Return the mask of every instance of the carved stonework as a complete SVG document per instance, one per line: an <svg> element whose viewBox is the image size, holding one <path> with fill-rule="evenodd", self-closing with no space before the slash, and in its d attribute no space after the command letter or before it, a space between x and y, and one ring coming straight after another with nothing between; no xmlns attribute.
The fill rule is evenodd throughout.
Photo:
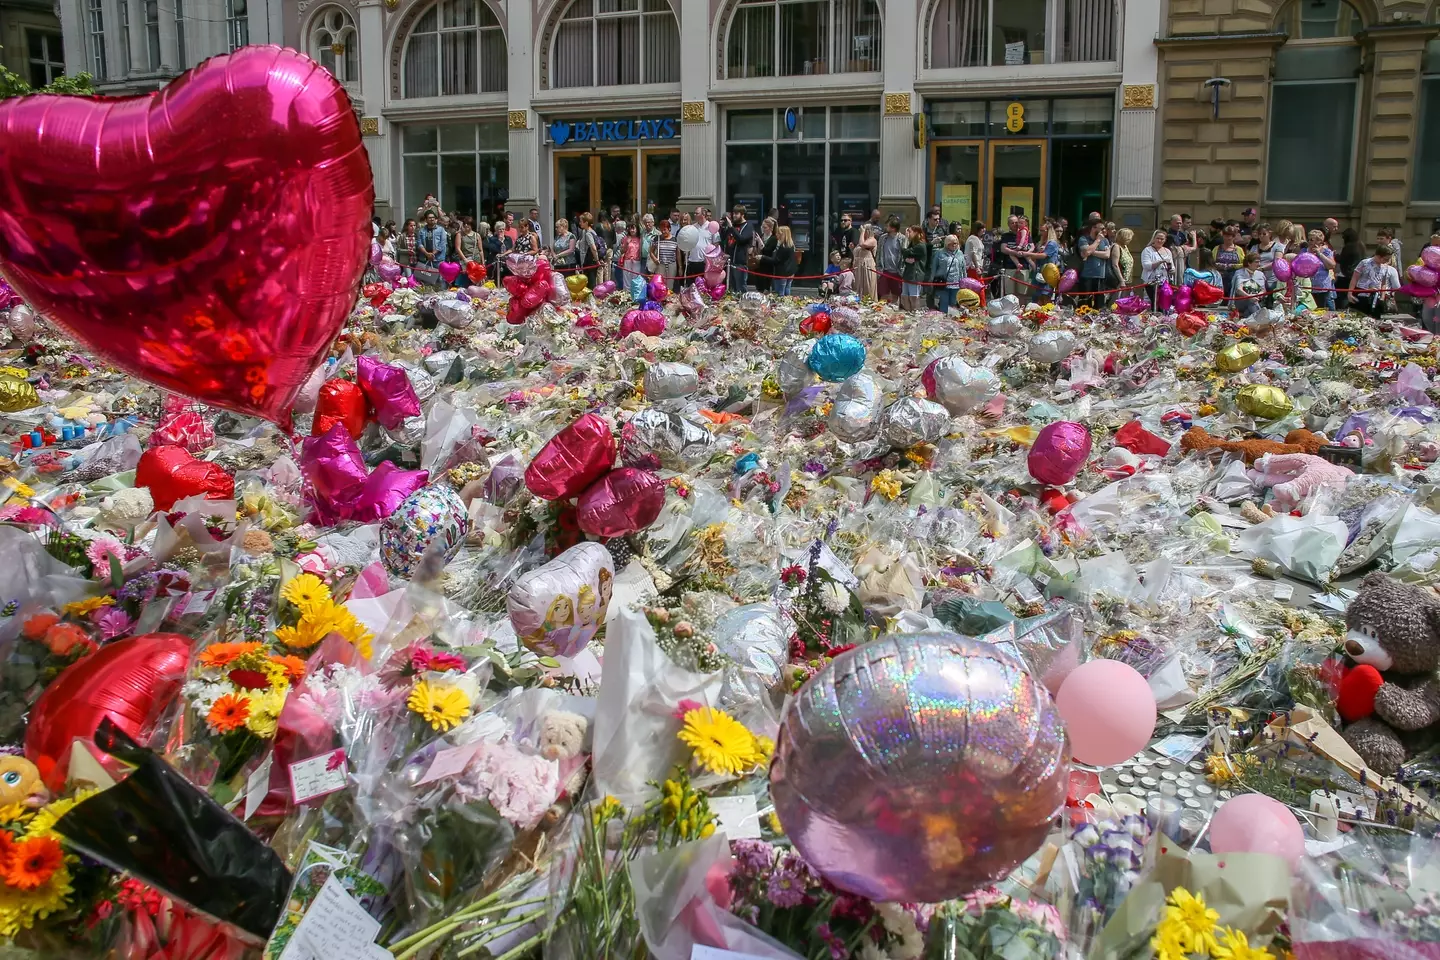
<svg viewBox="0 0 1440 960"><path fill-rule="evenodd" d="M706 101L686 101L682 103L682 124L704 123L706 116Z"/></svg>
<svg viewBox="0 0 1440 960"><path fill-rule="evenodd" d="M884 98L884 115L909 115L911 111L911 93L885 93Z"/></svg>
<svg viewBox="0 0 1440 960"><path fill-rule="evenodd" d="M508 128L522 130L529 129L529 117L528 110L513 110L508 112Z"/></svg>
<svg viewBox="0 0 1440 960"><path fill-rule="evenodd" d="M376 136L380 135L380 117L360 117L360 129L362 136Z"/></svg>
<svg viewBox="0 0 1440 960"><path fill-rule="evenodd" d="M1153 109L1155 105L1155 84L1128 84L1123 86L1123 97L1122 104L1124 109Z"/></svg>

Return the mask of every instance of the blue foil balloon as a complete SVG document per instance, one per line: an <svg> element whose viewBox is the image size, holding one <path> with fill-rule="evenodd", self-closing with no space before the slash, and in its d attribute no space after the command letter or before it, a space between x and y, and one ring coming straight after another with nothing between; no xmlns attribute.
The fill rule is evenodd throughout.
<svg viewBox="0 0 1440 960"><path fill-rule="evenodd" d="M758 468L760 463L760 457L758 453L754 452L750 452L743 455L736 460L733 468L735 475L742 475Z"/></svg>
<svg viewBox="0 0 1440 960"><path fill-rule="evenodd" d="M647 297L647 281L645 277L639 274L630 276L627 285L628 291L633 302L638 305L643 304Z"/></svg>
<svg viewBox="0 0 1440 960"><path fill-rule="evenodd" d="M848 334L837 333L825 335L816 341L809 355L807 363L810 369L822 379L831 382L840 382L859 372L864 366L866 355L865 347L858 339Z"/></svg>
<svg viewBox="0 0 1440 960"><path fill-rule="evenodd" d="M658 311L662 311L662 305L653 299L647 299L642 308L646 310Z"/></svg>

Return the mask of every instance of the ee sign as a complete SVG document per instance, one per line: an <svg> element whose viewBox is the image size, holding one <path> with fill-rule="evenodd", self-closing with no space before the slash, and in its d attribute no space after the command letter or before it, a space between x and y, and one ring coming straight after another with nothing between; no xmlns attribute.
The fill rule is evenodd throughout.
<svg viewBox="0 0 1440 960"><path fill-rule="evenodd" d="M554 121L547 128L554 145L559 146L571 143L617 142L647 140L668 140L677 138L679 123L673 118L631 119L588 121Z"/></svg>

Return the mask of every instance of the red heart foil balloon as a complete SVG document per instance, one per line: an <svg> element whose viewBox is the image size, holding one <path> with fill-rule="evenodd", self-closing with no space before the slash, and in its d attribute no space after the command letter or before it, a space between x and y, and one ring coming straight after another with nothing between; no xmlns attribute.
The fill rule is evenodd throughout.
<svg viewBox="0 0 1440 960"><path fill-rule="evenodd" d="M469 261L466 266L466 275L472 284L478 284L483 282L487 275L487 270L484 264L477 261Z"/></svg>
<svg viewBox="0 0 1440 960"><path fill-rule="evenodd" d="M234 497L234 479L217 464L197 460L184 448L177 446L158 446L148 450L141 456L136 469L135 486L149 488L157 510L170 510L177 501L194 496L200 496L214 500L226 500Z"/></svg>
<svg viewBox="0 0 1440 960"><path fill-rule="evenodd" d="M587 413L563 429L544 445L526 469L524 476L527 488L537 496L547 500L565 500L577 496L612 467L616 454L615 440L607 422L597 414Z"/></svg>
<svg viewBox="0 0 1440 960"><path fill-rule="evenodd" d="M327 350L353 304L371 236L372 177L354 109L342 87L327 71L295 50L255 45L208 60L150 96L122 100L43 95L9 99L0 104L0 273L37 309L125 371L187 397L289 425L291 401Z"/></svg>
<svg viewBox="0 0 1440 960"><path fill-rule="evenodd" d="M176 634L158 633L118 640L66 668L44 691L31 710L24 745L26 757L38 766L51 790L63 786L74 740L91 740L102 719L108 716L126 733L142 744L149 738L157 721L171 704L185 679L192 639Z"/></svg>
<svg viewBox="0 0 1440 960"><path fill-rule="evenodd" d="M665 483L654 473L634 467L623 467L609 472L584 491L577 504L577 518L580 529L591 536L608 537L625 536L648 527L655 521L664 505Z"/></svg>
<svg viewBox="0 0 1440 960"><path fill-rule="evenodd" d="M328 381L321 386L316 405L312 428L312 436L324 435L335 423L342 423L352 438L357 440L363 432L368 418L369 407L366 395L358 383L336 378Z"/></svg>

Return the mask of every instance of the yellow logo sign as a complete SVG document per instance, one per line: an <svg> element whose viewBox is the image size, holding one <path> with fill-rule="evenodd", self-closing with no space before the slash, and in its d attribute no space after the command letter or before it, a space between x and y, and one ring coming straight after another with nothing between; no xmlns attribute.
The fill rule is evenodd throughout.
<svg viewBox="0 0 1440 960"><path fill-rule="evenodd" d="M1018 102L1011 102L1006 109L1006 129L1012 133L1017 133L1022 131L1025 125L1024 108L1022 104Z"/></svg>

